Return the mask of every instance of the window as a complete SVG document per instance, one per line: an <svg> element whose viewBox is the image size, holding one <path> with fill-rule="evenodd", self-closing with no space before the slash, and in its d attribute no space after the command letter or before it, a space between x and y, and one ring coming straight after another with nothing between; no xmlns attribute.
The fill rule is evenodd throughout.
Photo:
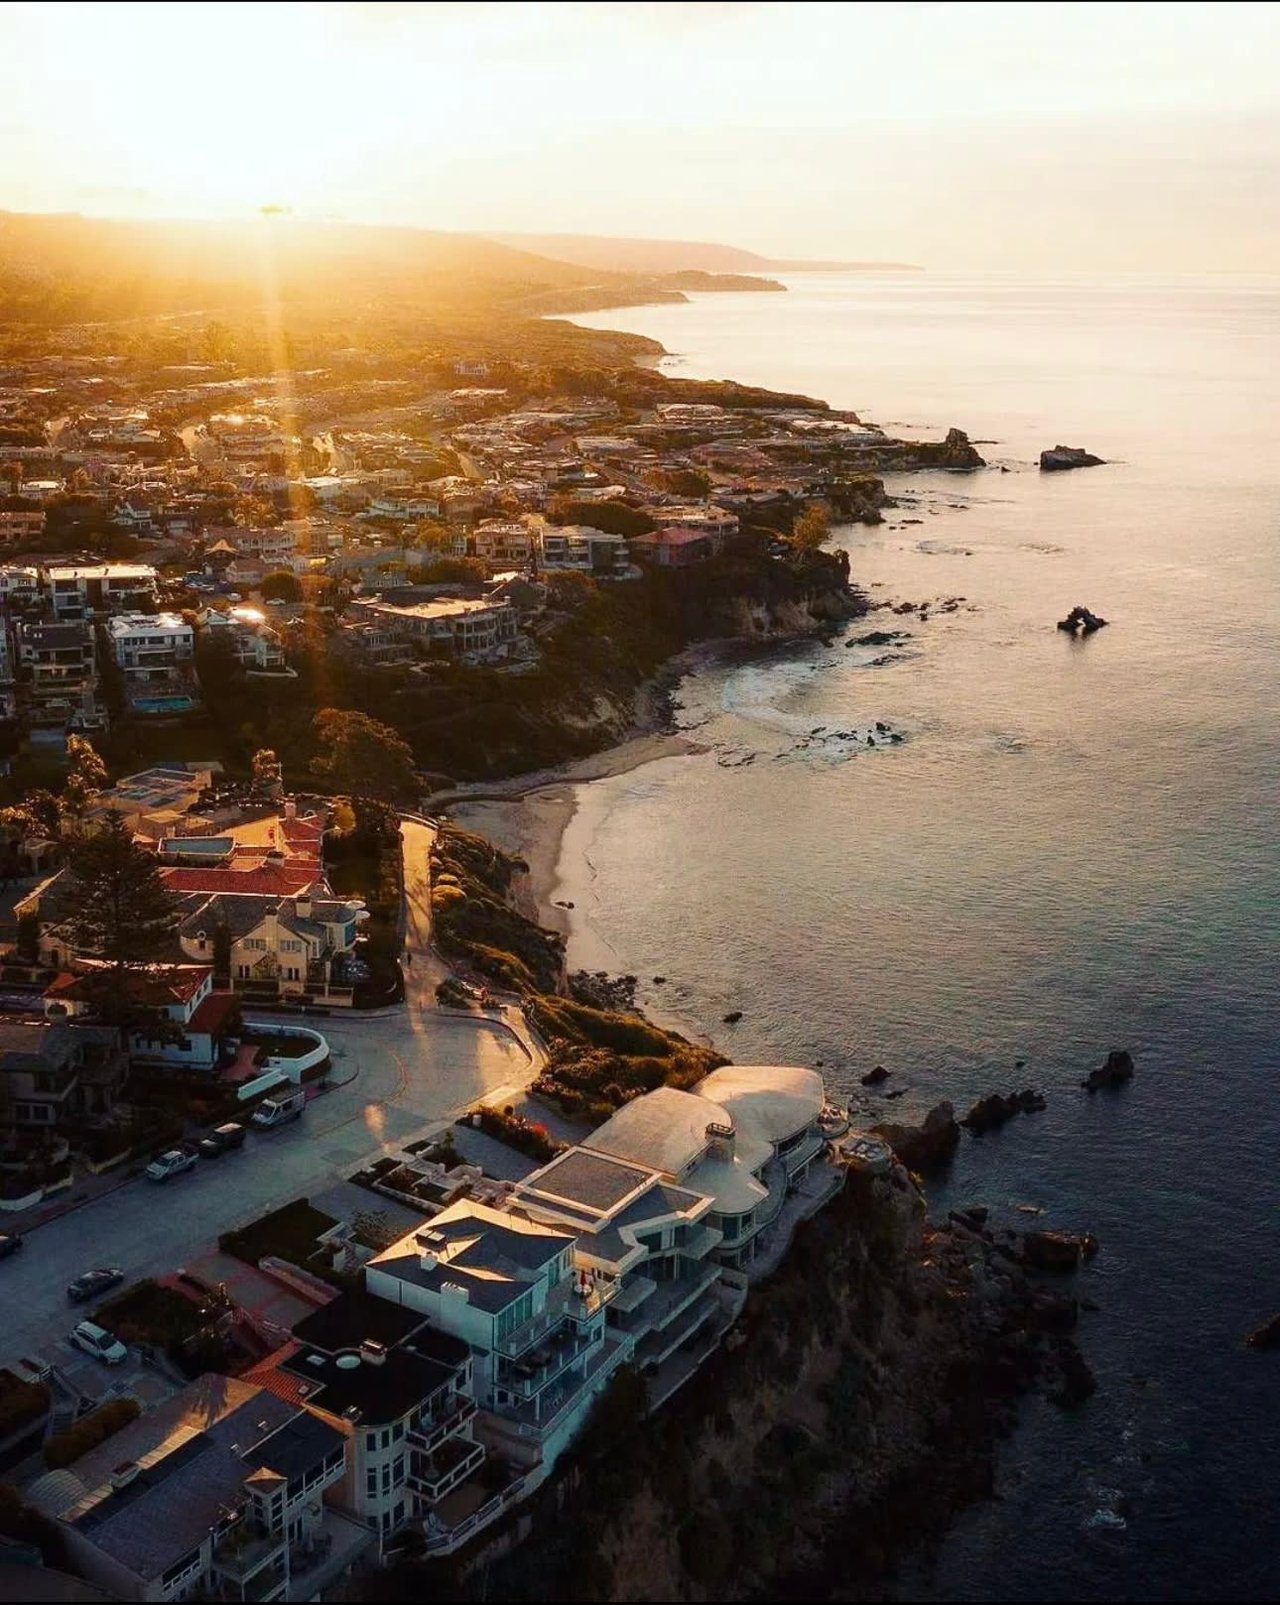
<svg viewBox="0 0 1280 1605"><path fill-rule="evenodd" d="M378 1474L376 1469L371 1469L367 1472L366 1479L366 1492L369 1497L376 1497L378 1490Z"/></svg>
<svg viewBox="0 0 1280 1605"><path fill-rule="evenodd" d="M372 1451L376 1450L378 1446L378 1435L377 1431L367 1431L365 1435L365 1445L367 1450Z"/></svg>
<svg viewBox="0 0 1280 1605"><path fill-rule="evenodd" d="M533 1293L531 1289L498 1315L496 1323L496 1339L501 1340L533 1314Z"/></svg>

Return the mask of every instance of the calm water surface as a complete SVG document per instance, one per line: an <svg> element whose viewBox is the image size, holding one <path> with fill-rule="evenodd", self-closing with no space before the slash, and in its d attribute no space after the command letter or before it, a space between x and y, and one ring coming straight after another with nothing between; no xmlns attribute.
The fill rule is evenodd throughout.
<svg viewBox="0 0 1280 1605"><path fill-rule="evenodd" d="M1082 1330L1100 1391L1078 1416L1035 1407L1006 1455L1000 1500L967 1518L910 1591L935 1598L1258 1598L1280 1594L1280 1364L1241 1349L1243 1332L1280 1305L1276 1178L1280 1136L1277 958L1280 653L1280 281L1043 281L796 276L787 295L723 296L578 320L655 335L676 355L670 371L806 391L908 434L967 428L995 468L972 476L916 475L890 482L904 502L883 527L840 530L855 575L877 599L965 599L926 623L879 614L837 638L698 672L683 683L681 722L712 750L581 789L563 867L593 875L571 955L581 962L670 977L645 1002L718 1040L741 1062L820 1062L833 1085L871 1111L911 1110L1031 1083L1047 1092L1049 1109L964 1147L938 1202L986 1201L1000 1224L1027 1224L1018 1203L1043 1207L1045 1222L1096 1229L1104 1246L1085 1287L1100 1307ZM1088 1098L1077 1082L1114 1045L1134 1051L1139 1076L1123 1095ZM1034 457L1056 441L1089 447L1109 466L1041 477ZM1071 641L1052 624L1079 601L1113 621L1089 642ZM863 1094L857 1076L882 1062L907 1094L888 1106ZM902 623L911 634L886 661L845 639ZM845 738L878 719L905 733L903 745L870 750Z"/></svg>

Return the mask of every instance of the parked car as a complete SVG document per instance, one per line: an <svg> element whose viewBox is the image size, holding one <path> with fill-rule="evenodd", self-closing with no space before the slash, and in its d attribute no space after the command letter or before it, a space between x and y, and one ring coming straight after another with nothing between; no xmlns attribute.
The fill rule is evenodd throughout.
<svg viewBox="0 0 1280 1605"><path fill-rule="evenodd" d="M208 1158L215 1158L224 1153L242 1147L246 1134L246 1129L241 1123L229 1122L218 1127L198 1144L199 1152Z"/></svg>
<svg viewBox="0 0 1280 1605"><path fill-rule="evenodd" d="M287 1093L282 1093L274 1097L266 1099L252 1117L253 1125L263 1129L269 1129L299 1116L303 1113L306 1103L306 1093L300 1089Z"/></svg>
<svg viewBox="0 0 1280 1605"><path fill-rule="evenodd" d="M186 1150L176 1149L165 1153L146 1167L145 1174L150 1181L163 1182L192 1168L196 1165L196 1155Z"/></svg>
<svg viewBox="0 0 1280 1605"><path fill-rule="evenodd" d="M0 1233L0 1259L7 1258L18 1252L23 1246L23 1237L19 1234Z"/></svg>
<svg viewBox="0 0 1280 1605"><path fill-rule="evenodd" d="M127 1359L128 1351L125 1345L112 1333L90 1321L85 1321L78 1324L70 1335L70 1341L89 1356L109 1365L120 1364Z"/></svg>
<svg viewBox="0 0 1280 1605"><path fill-rule="evenodd" d="M67 1298L74 1303L85 1302L101 1295L123 1282L127 1275L121 1267L101 1267L89 1270L71 1282L67 1288Z"/></svg>

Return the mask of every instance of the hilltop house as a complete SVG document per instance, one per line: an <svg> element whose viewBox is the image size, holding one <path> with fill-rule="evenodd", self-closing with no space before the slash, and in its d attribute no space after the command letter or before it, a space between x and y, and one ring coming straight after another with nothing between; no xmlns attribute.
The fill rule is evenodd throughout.
<svg viewBox="0 0 1280 1605"><path fill-rule="evenodd" d="M214 992L214 971L212 965L167 965L130 979L130 996L172 1021L179 1031L172 1036L131 1032L127 1040L132 1063L210 1071L216 1069L232 1055L228 1041L239 1027L239 1000L231 992ZM46 1015L52 1019L81 1016L91 1008L92 985L87 966L78 973L62 973L44 991Z"/></svg>
<svg viewBox="0 0 1280 1605"><path fill-rule="evenodd" d="M224 872L245 882L244 890L191 894L177 930L181 949L187 959L200 963L213 963L222 930L229 947L229 981L232 988L252 1001L267 1003L287 998L309 998L347 1007L353 1000L354 978L351 963L360 924L367 915L359 902L315 896L309 888L289 895L252 890L270 872ZM185 883L177 877L190 873L208 883L210 871L172 871L167 877L174 890L181 890Z"/></svg>

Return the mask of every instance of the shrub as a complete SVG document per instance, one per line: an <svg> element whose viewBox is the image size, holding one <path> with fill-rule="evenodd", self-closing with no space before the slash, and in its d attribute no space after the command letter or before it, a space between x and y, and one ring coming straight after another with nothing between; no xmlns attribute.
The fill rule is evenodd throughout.
<svg viewBox="0 0 1280 1605"><path fill-rule="evenodd" d="M43 1453L46 1466L51 1470L67 1467L135 1420L141 1413L141 1406L132 1397L110 1401L63 1432L52 1436L45 1442Z"/></svg>
<svg viewBox="0 0 1280 1605"><path fill-rule="evenodd" d="M48 1411L50 1399L49 1388L43 1384L23 1381L10 1371L0 1371L0 1439L7 1437L24 1426L31 1425L40 1420Z"/></svg>

